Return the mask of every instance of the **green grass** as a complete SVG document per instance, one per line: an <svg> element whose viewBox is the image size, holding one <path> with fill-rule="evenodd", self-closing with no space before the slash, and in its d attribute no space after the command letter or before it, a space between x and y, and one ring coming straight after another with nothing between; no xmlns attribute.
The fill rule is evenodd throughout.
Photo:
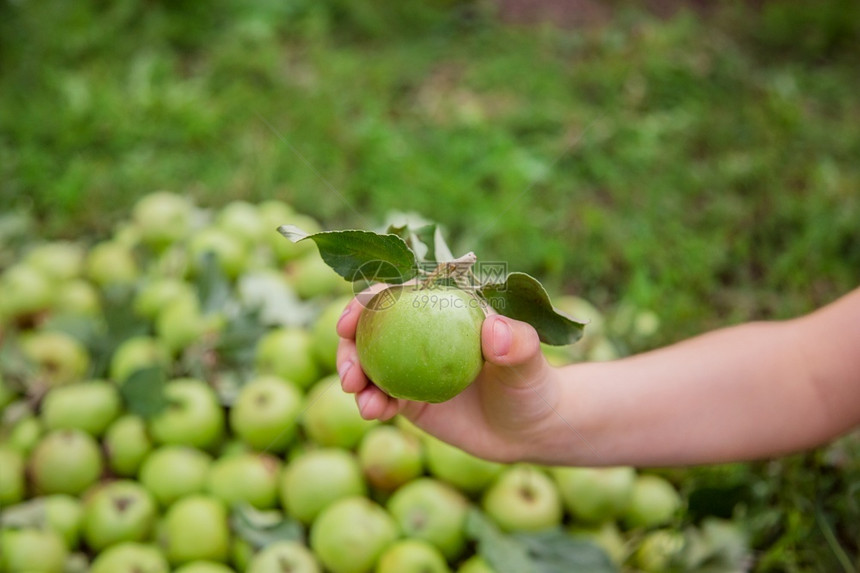
<svg viewBox="0 0 860 573"><path fill-rule="evenodd" d="M855 2L775 3L761 15L733 5L708 22L687 13L665 22L626 9L605 29L574 30L504 27L484 10L440 9L417 3L294 0L290 2L218 0L208 4L129 0L108 2L0 2L0 211L26 209L38 218L40 233L50 237L98 237L108 234L139 196L160 188L187 193L204 205L218 206L234 199L283 198L331 228L378 226L391 210L413 212L446 225L457 248L537 275L552 291L581 294L608 310L625 303L656 310L663 324L654 346L742 320L788 317L810 310L855 287L860 277L860 10ZM834 571L838 563L824 528L812 518L816 507L836 523L834 536L851 552L857 549L856 468L822 468L821 454L789 458L744 474L751 484L761 571ZM850 489L852 502L839 510L834 501Z"/></svg>

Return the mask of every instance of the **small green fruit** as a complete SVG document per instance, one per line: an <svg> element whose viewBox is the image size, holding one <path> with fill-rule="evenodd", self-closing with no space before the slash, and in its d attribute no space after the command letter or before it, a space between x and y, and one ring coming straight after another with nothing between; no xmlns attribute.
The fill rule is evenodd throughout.
<svg viewBox="0 0 860 573"><path fill-rule="evenodd" d="M138 542L122 542L106 549L95 557L90 568L90 573L169 573L170 569L165 557L159 549L151 545Z"/></svg>
<svg viewBox="0 0 860 573"><path fill-rule="evenodd" d="M397 539L398 531L396 523L384 509L369 499L362 497L351 497L336 502L325 509L313 523L310 533L310 543L311 547L324 566L332 573L369 573L387 547Z"/></svg>
<svg viewBox="0 0 860 573"><path fill-rule="evenodd" d="M307 330L295 327L283 327L272 330L259 339L256 349L255 361L258 371L262 374L271 374L293 383L302 388L307 388L317 381L320 374L319 369L313 356L313 342Z"/></svg>
<svg viewBox="0 0 860 573"><path fill-rule="evenodd" d="M496 573L486 562L480 555L474 555L462 564L457 571L457 573Z"/></svg>
<svg viewBox="0 0 860 573"><path fill-rule="evenodd" d="M229 506L240 503L246 503L258 509L269 509L276 506L278 499L278 486L280 471L280 462L273 456L261 453L242 453L216 459L209 473L206 490L214 497L221 500Z"/></svg>
<svg viewBox="0 0 860 573"><path fill-rule="evenodd" d="M307 405L302 420L302 424L309 438L318 445L325 447L338 447L348 449L354 448L368 430L379 423L375 420L363 420L356 404L354 396L343 391L337 374L322 379L309 390L306 400Z"/></svg>
<svg viewBox="0 0 860 573"><path fill-rule="evenodd" d="M106 431L103 442L109 468L119 477L135 477L143 461L152 449L152 443L146 429L146 425L143 419L134 415L124 415L111 424Z"/></svg>
<svg viewBox="0 0 860 573"><path fill-rule="evenodd" d="M476 494L484 490L500 472L504 466L498 463L485 460L472 455L456 447L427 434L424 438L426 460L429 471L433 476L469 494Z"/></svg>
<svg viewBox="0 0 860 573"><path fill-rule="evenodd" d="M136 336L125 340L115 350L110 362L110 378L115 382L121 384L132 374L137 370L150 367L159 366L166 369L170 363L170 353L164 344L156 338L145 336Z"/></svg>
<svg viewBox="0 0 860 573"><path fill-rule="evenodd" d="M102 471L101 451L95 439L81 430L70 429L52 431L44 436L34 449L29 461L29 472L35 492L41 494L64 493L77 496L98 480Z"/></svg>
<svg viewBox="0 0 860 573"><path fill-rule="evenodd" d="M555 481L566 509L577 519L584 522L597 523L612 520L622 515L629 505L632 497L636 474L632 467L596 468L559 467L551 469L551 474Z"/></svg>
<svg viewBox="0 0 860 573"><path fill-rule="evenodd" d="M168 407L150 420L149 430L156 443L186 445L204 449L214 446L223 436L225 425L225 415L214 390L207 383L196 379L184 378L170 381L165 388L165 395L169 403Z"/></svg>
<svg viewBox="0 0 860 573"><path fill-rule="evenodd" d="M482 500L482 505L486 513L505 531L539 531L556 527L561 523L563 515L561 501L554 482L544 473L535 467L523 464L507 467L486 491Z"/></svg>
<svg viewBox="0 0 860 573"><path fill-rule="evenodd" d="M425 541L417 539L404 539L396 542L385 550L378 563L374 573L450 573L450 569L444 557L436 547Z"/></svg>
<svg viewBox="0 0 860 573"><path fill-rule="evenodd" d="M645 474L637 477L634 484L630 503L623 517L626 524L632 528L640 527L647 528L668 524L682 505L680 496L673 486L665 479L656 475Z"/></svg>
<svg viewBox="0 0 860 573"><path fill-rule="evenodd" d="M291 383L274 376L262 376L246 383L242 388L229 413L230 426L234 433L252 448L259 451L284 452L295 436L298 421L304 405L303 396L299 389Z"/></svg>
<svg viewBox="0 0 860 573"><path fill-rule="evenodd" d="M280 496L282 505L288 514L306 525L312 523L323 509L342 498L366 495L366 489L357 460L351 453L335 448L324 448L300 453L288 463L282 474L280 485Z"/></svg>
<svg viewBox="0 0 860 573"><path fill-rule="evenodd" d="M180 498L204 491L212 463L212 458L206 453L190 446L176 445L167 445L159 448L148 455L140 467L139 478L140 483L150 491L160 505L164 507L168 506Z"/></svg>
<svg viewBox="0 0 860 573"><path fill-rule="evenodd" d="M142 486L136 482L128 480L119 480L100 487L87 499L84 509L83 535L87 545L94 551L100 551L111 545L126 541L143 541L148 538L154 526L157 513L155 501L149 492Z"/></svg>
<svg viewBox="0 0 860 573"><path fill-rule="evenodd" d="M372 486L383 491L394 491L402 485L420 476L423 472L422 450L420 442L417 438L391 425L380 425L369 430L364 436L358 448L358 457L365 476Z"/></svg>
<svg viewBox="0 0 860 573"><path fill-rule="evenodd" d="M41 416L47 430L74 428L82 430L97 438L104 433L110 423L119 415L122 408L121 398L115 385L109 382L98 380L77 383L54 389L46 395L42 403Z"/></svg>
<svg viewBox="0 0 860 573"><path fill-rule="evenodd" d="M411 286L396 286L383 290L371 299L359 318L356 334L356 343L359 360L367 376L385 392L394 397L427 402L443 402L457 395L473 381L482 368L481 326L485 315L477 298L457 288L443 287L422 290Z"/></svg>
<svg viewBox="0 0 860 573"><path fill-rule="evenodd" d="M173 573L234 573L234 570L225 564L209 561L203 561L202 560L188 563L174 570ZM278 570L272 569L273 572L278 573ZM291 573L291 570L286 570Z"/></svg>
<svg viewBox="0 0 860 573"><path fill-rule="evenodd" d="M252 558L245 573L279 573L283 572L296 573L321 573L321 568L312 552L302 544L292 541L277 541L268 545Z"/></svg>
<svg viewBox="0 0 860 573"><path fill-rule="evenodd" d="M168 561L175 566L199 560L208 560L225 563L229 555L230 537L227 508L221 501L205 495L192 495L178 500L168 510L164 519L162 537Z"/></svg>
<svg viewBox="0 0 860 573"><path fill-rule="evenodd" d="M63 332L46 330L29 333L21 339L21 349L24 356L39 368L37 377L49 386L57 386L82 380L85 376L90 367L90 359L86 347L73 337Z"/></svg>
<svg viewBox="0 0 860 573"><path fill-rule="evenodd" d="M94 246L87 255L85 263L87 277L98 285L104 287L116 285L131 285L138 277L140 272L133 252L128 246L116 241L105 241Z"/></svg>
<svg viewBox="0 0 860 573"><path fill-rule="evenodd" d="M0 510L5 506L13 505L24 499L25 491L25 459L21 452L7 445L0 444Z"/></svg>
<svg viewBox="0 0 860 573"><path fill-rule="evenodd" d="M67 548L73 550L78 547L83 521L84 510L80 499L66 494L56 494L42 498L45 512L45 522L48 528L60 534L64 540Z"/></svg>
<svg viewBox="0 0 860 573"><path fill-rule="evenodd" d="M7 573L63 573L68 552L60 535L50 530L26 529L0 529L0 571Z"/></svg>
<svg viewBox="0 0 860 573"><path fill-rule="evenodd" d="M193 216L193 207L190 201L178 194L166 191L156 191L141 198L134 206L132 213L132 219L142 241L154 248L159 250L186 237L190 233Z"/></svg>
<svg viewBox="0 0 860 573"><path fill-rule="evenodd" d="M403 486L395 492L387 502L387 508L399 525L405 536L426 541L437 547L447 559L452 561L459 557L465 547L465 526L468 504L466 498L448 485L431 478L420 478Z"/></svg>

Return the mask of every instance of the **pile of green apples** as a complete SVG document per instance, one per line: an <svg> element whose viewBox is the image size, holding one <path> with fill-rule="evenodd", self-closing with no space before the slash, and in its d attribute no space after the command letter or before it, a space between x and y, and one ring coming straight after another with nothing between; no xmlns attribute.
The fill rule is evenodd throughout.
<svg viewBox="0 0 860 573"><path fill-rule="evenodd" d="M746 545L733 523L716 520L681 530L684 500L666 477L629 468L549 468L526 464L504 465L481 460L425 434L403 419L384 423L362 420L352 396L342 392L335 370L336 322L352 294L351 287L323 263L312 245L287 242L274 229L287 222L313 231L320 224L281 201L231 203L217 210L204 210L181 195L160 191L142 198L109 237L93 244L71 241L37 241L7 231L0 247L0 551L0 572L187 573L253 572L506 573L504 561L470 532L469 516L478 511L503 535L561 532L571 540L587 540L617 569L661 571L709 562L718 551L741 559ZM594 327L582 347L590 359L612 358L619 351ZM561 299L567 310L601 325L599 313L580 299ZM572 354L556 351L553 361L571 360ZM637 319L645 330L655 326L646 317Z"/></svg>

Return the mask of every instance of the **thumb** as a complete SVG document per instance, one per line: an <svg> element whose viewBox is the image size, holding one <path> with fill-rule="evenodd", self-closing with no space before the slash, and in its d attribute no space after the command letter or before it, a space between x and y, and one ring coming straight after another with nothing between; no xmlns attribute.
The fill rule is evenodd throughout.
<svg viewBox="0 0 860 573"><path fill-rule="evenodd" d="M535 329L529 324L498 315L491 315L485 319L482 328L482 344L483 354L486 361L485 374L508 386L517 387L528 386L543 374L548 365L541 351L539 338Z"/></svg>

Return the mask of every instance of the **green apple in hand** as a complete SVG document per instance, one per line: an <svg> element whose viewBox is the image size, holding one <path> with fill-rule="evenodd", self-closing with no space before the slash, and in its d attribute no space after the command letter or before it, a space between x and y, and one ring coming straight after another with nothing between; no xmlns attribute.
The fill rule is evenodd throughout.
<svg viewBox="0 0 860 573"><path fill-rule="evenodd" d="M64 386L53 390L46 395L41 405L41 416L45 427L49 430L72 428L80 429L95 437L101 436L110 424L121 413L122 403L118 390L114 384L101 380L92 380Z"/></svg>
<svg viewBox="0 0 860 573"><path fill-rule="evenodd" d="M366 494L366 488L358 462L352 453L334 448L321 448L300 453L289 462L283 472L280 482L280 497L283 508L291 516L305 524L313 522L322 510L337 500L348 497L361 496Z"/></svg>
<svg viewBox="0 0 860 573"><path fill-rule="evenodd" d="M388 500L387 508L407 537L425 540L438 548L448 560L454 561L465 549L465 526L468 504L464 496L446 484L431 478L419 478L399 488Z"/></svg>
<svg viewBox="0 0 860 573"><path fill-rule="evenodd" d="M259 451L284 452L295 436L297 426L304 404L302 393L294 384L272 375L258 377L248 382L243 386L229 412L229 421L231 430L250 447Z"/></svg>
<svg viewBox="0 0 860 573"><path fill-rule="evenodd" d="M154 526L157 514L156 503L149 491L137 482L126 480L121 480L102 485L86 499L84 508L83 537L88 547L95 551L99 551L111 545L125 541L142 541L148 538Z"/></svg>
<svg viewBox="0 0 860 573"><path fill-rule="evenodd" d="M268 545L252 558L245 573L322 573L321 568L312 552L302 544L294 541L277 541Z"/></svg>
<svg viewBox="0 0 860 573"><path fill-rule="evenodd" d="M356 332L356 347L360 363L367 376L386 393L394 397L427 402L443 402L458 394L474 380L483 366L481 339L481 328L485 315L479 300L471 294L457 288L438 285L423 289L411 285L390 287L378 293L368 302L359 319Z"/></svg>
<svg viewBox="0 0 860 573"><path fill-rule="evenodd" d="M121 542L106 549L97 555L91 565L89 573L169 573L170 568L164 555L158 548L150 544L135 542Z"/></svg>
<svg viewBox="0 0 860 573"><path fill-rule="evenodd" d="M54 531L37 529L0 529L0 571L7 573L63 573L68 552L61 536Z"/></svg>
<svg viewBox="0 0 860 573"><path fill-rule="evenodd" d="M142 463L139 473L139 481L154 497L161 506L168 506L177 500L191 494L204 492L212 463L212 459L210 455L198 449L189 446L179 445L165 445L151 452Z"/></svg>
<svg viewBox="0 0 860 573"><path fill-rule="evenodd" d="M207 491L214 497L221 500L229 506L238 503L247 503L258 509L269 509L276 506L278 499L278 485L281 468L279 460L273 456L263 453L249 452L218 458L213 464L209 472L207 483Z"/></svg>
<svg viewBox="0 0 860 573"><path fill-rule="evenodd" d="M166 512L162 529L159 537L164 546L168 561L175 566L198 560L208 560L225 563L229 555L230 535L227 509L223 502L207 495L196 494L182 498L174 503Z"/></svg>
<svg viewBox="0 0 860 573"><path fill-rule="evenodd" d="M393 491L402 485L420 476L423 472L422 448L419 439L391 425L380 425L369 430L362 439L357 451L362 470L368 481L374 487L383 491Z"/></svg>
<svg viewBox="0 0 860 573"><path fill-rule="evenodd" d="M318 445L325 447L339 447L351 450L357 445L366 431L377 425L379 421L363 419L356 404L354 396L342 391L338 375L332 375L324 378L311 388L306 399L307 404L302 419L302 424L309 438Z"/></svg>
<svg viewBox="0 0 860 573"><path fill-rule="evenodd" d="M384 550L397 539L399 533L396 523L384 509L374 502L364 497L350 497L338 501L324 509L314 522L310 531L310 546L327 570L333 573L370 573Z"/></svg>
<svg viewBox="0 0 860 573"><path fill-rule="evenodd" d="M108 467L119 477L131 477L136 476L143 461L152 449L152 442L146 430L146 424L143 419L134 415L128 414L120 417L107 428L103 440L103 446L107 459Z"/></svg>
<svg viewBox="0 0 860 573"><path fill-rule="evenodd" d="M225 423L225 414L214 390L203 381L189 378L171 380L165 387L165 394L169 403L166 409L151 419L149 423L149 431L157 443L187 445L204 449L212 447L223 437Z"/></svg>
<svg viewBox="0 0 860 573"><path fill-rule="evenodd" d="M482 507L490 518L505 531L540 531L560 525L563 515L561 499L554 483L545 473L535 467L523 463L505 468L485 492L482 501Z"/></svg>
<svg viewBox="0 0 860 573"><path fill-rule="evenodd" d="M387 548L380 558L375 571L377 573L450 573L450 569L443 555L436 547L425 541L418 539L405 539L396 542Z"/></svg>
<svg viewBox="0 0 860 573"><path fill-rule="evenodd" d="M95 439L81 430L70 429L52 431L45 435L36 446L29 460L29 472L35 492L41 494L64 493L77 496L97 481L102 471L102 462L101 451Z"/></svg>

